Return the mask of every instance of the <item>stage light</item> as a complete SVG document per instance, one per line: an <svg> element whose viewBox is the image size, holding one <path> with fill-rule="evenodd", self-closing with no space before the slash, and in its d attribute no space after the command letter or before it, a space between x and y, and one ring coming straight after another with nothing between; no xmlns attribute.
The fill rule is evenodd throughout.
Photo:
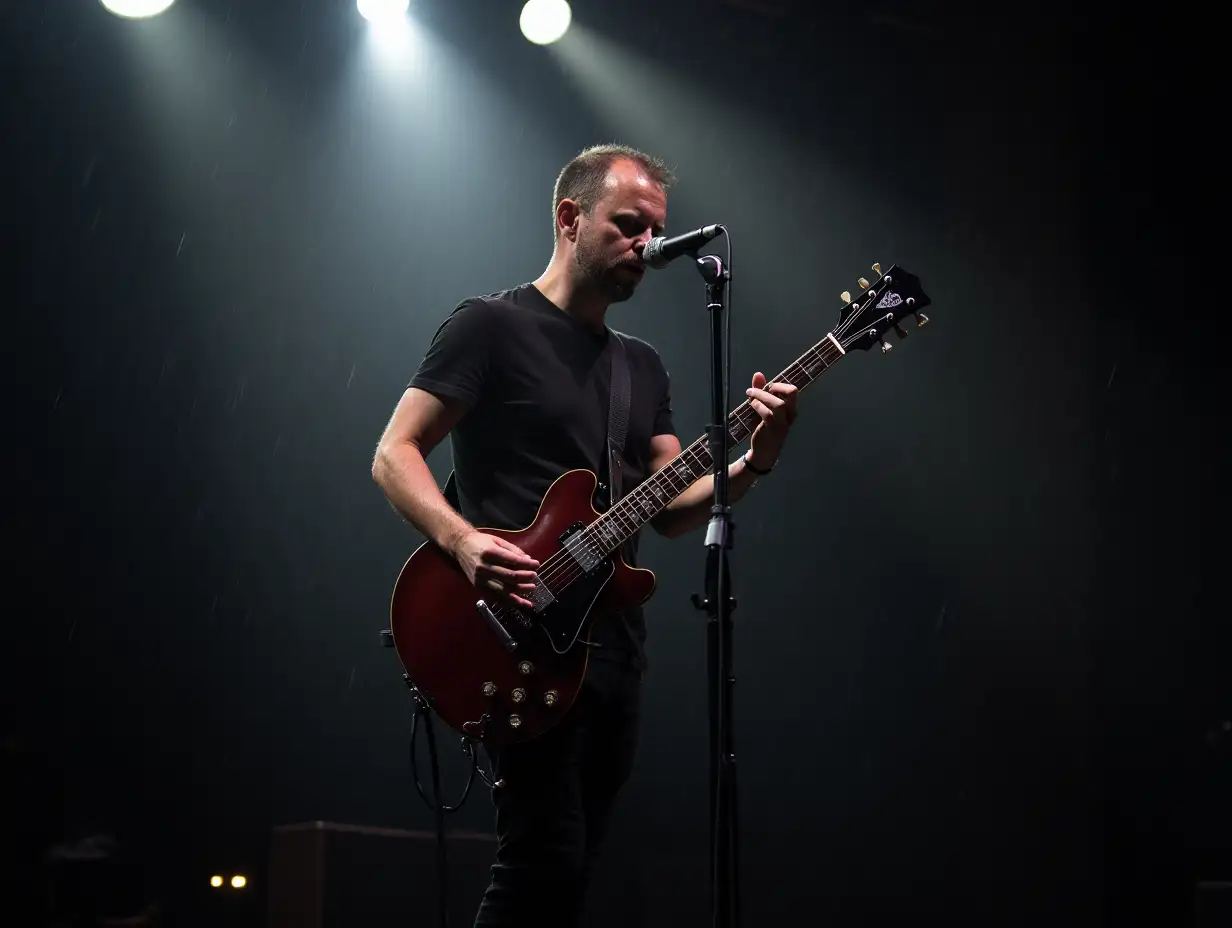
<svg viewBox="0 0 1232 928"><path fill-rule="evenodd" d="M571 22L571 9L567 0L527 0L522 10L519 22L523 35L532 43L546 45L558 41L567 31Z"/></svg>
<svg viewBox="0 0 1232 928"><path fill-rule="evenodd" d="M215 888L222 887L224 882L222 875L213 875L210 880L210 885Z"/></svg>
<svg viewBox="0 0 1232 928"><path fill-rule="evenodd" d="M236 889L241 889L245 887L247 883L247 881L245 877L241 875L234 875L231 880L231 886Z"/></svg>
<svg viewBox="0 0 1232 928"><path fill-rule="evenodd" d="M163 12L173 4L176 0L100 0L101 4L109 11L118 16L125 18L145 18L154 16Z"/></svg>
<svg viewBox="0 0 1232 928"><path fill-rule="evenodd" d="M409 0L357 0L357 8L361 15L371 23L380 24L400 21L404 16L409 6Z"/></svg>

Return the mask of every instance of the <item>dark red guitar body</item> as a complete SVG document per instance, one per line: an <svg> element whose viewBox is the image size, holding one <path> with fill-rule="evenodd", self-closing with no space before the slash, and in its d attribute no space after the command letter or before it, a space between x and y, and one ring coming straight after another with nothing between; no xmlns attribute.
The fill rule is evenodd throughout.
<svg viewBox="0 0 1232 928"><path fill-rule="evenodd" d="M391 600L391 627L395 649L409 677L444 722L461 733L494 746L533 739L561 720L574 702L587 669L588 647L579 641L567 648L555 647L528 609L523 615L533 620L528 628L511 621L502 623L517 643L512 652L475 606L481 598L496 608L498 594L478 591L466 578L454 559L429 541L416 550L400 572ZM520 531L482 530L511 541L542 564L562 549L561 535L580 523L587 526L600 515L592 504L598 481L593 471L578 470L565 473L551 485L532 524ZM631 568L619 558L611 558L590 583L598 598L583 594L574 602L561 600L547 609L575 611L581 639L588 639L592 626L613 612L645 602L655 590L655 575L647 569Z"/></svg>

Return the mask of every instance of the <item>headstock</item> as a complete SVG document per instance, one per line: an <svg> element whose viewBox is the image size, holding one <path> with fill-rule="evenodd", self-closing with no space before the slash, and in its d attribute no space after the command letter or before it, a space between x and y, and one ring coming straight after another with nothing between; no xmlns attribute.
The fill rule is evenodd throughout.
<svg viewBox="0 0 1232 928"><path fill-rule="evenodd" d="M880 264L874 263L871 268L878 277L873 283L862 277L857 281L862 290L854 300L847 290L840 295L845 305L840 315L840 321L833 333L845 352L854 349L867 350L879 344L883 353L888 353L892 347L886 337L893 327L899 338L905 338L909 332L900 324L907 316L915 315L917 328L930 320L921 310L932 302L922 289L919 278L894 265L883 276Z"/></svg>

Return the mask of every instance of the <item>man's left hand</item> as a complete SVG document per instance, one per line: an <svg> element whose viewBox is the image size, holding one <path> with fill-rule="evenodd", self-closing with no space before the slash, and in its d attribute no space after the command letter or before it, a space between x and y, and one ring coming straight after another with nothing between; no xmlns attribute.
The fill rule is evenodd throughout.
<svg viewBox="0 0 1232 928"><path fill-rule="evenodd" d="M749 459L753 466L761 470L770 470L777 461L790 428L797 415L796 403L798 390L793 384L778 382L767 386L767 380L763 373L758 372L753 375L751 387L746 391L750 404L762 420L755 429L750 439L751 451Z"/></svg>

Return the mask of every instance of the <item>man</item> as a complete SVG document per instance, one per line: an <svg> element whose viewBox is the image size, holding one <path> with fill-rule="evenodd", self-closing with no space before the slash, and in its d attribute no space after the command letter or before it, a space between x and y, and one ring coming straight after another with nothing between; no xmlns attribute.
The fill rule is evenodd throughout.
<svg viewBox="0 0 1232 928"><path fill-rule="evenodd" d="M508 291L464 301L443 321L380 440L373 464L373 477L399 512L455 560L476 587L527 607L537 562L511 543L477 531L474 526L515 529L532 523L549 485L566 470L585 467L603 476L610 393L608 307L631 297L645 271L640 252L651 237L663 233L671 174L660 160L625 146L607 145L586 149L561 170L554 189L555 251L540 278ZM499 847L476 927L580 925L585 885L617 796L631 771L637 738L645 626L640 609L595 627L588 642L593 651L583 690L561 723L529 742L488 751L495 776L505 783L493 791ZM652 346L622 333L631 384L624 473L625 493L682 451L673 431L668 374ZM774 466L795 414L794 386L772 385L758 372L747 394L762 420L751 439L751 451L730 466L729 495L734 502ZM651 523L664 536L677 537L709 521L713 478L705 477L690 487ZM446 435L451 435L459 512L445 500L424 459Z"/></svg>

